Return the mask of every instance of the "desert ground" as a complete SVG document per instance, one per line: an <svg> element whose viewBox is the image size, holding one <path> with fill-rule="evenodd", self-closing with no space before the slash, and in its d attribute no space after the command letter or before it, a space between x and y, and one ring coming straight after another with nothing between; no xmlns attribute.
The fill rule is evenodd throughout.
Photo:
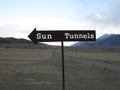
<svg viewBox="0 0 120 90"><path fill-rule="evenodd" d="M30 49L10 48L0 48L0 90L62 90L62 76L61 51L60 47L58 48L37 49ZM93 49L87 50L81 50L74 48L70 49L68 48L64 50L65 56L65 89L68 90L120 90L120 51L102 50L95 50L97 49L91 50Z"/></svg>

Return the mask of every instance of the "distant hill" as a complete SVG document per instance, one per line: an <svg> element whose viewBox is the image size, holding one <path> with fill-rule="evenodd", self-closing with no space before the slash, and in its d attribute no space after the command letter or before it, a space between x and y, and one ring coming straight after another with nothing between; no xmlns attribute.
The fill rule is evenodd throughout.
<svg viewBox="0 0 120 90"><path fill-rule="evenodd" d="M0 37L0 44L10 44L14 43L25 44L31 44L32 42L28 40L24 39L17 39L12 37L6 38L4 38Z"/></svg>
<svg viewBox="0 0 120 90"><path fill-rule="evenodd" d="M91 41L87 42L79 42L73 45L74 46L79 46L92 47L120 47L120 34L104 34L104 35L100 37L95 41L89 42Z"/></svg>
<svg viewBox="0 0 120 90"><path fill-rule="evenodd" d="M0 47L14 48L48 48L49 46L49 45L41 43L38 43L38 45L36 45L32 42L28 40L24 39L19 39L11 37L6 38L0 37Z"/></svg>

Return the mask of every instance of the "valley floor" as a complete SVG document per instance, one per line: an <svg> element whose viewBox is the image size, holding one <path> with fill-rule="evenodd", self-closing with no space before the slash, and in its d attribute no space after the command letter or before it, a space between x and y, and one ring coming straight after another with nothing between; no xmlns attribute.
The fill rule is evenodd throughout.
<svg viewBox="0 0 120 90"><path fill-rule="evenodd" d="M6 48L0 48L0 90L62 90L62 78L61 55L60 48L52 49L26 49ZM65 80L66 90L120 90L120 62L120 52L93 52L94 51L88 52L84 52L76 50L76 51L69 50L65 50Z"/></svg>

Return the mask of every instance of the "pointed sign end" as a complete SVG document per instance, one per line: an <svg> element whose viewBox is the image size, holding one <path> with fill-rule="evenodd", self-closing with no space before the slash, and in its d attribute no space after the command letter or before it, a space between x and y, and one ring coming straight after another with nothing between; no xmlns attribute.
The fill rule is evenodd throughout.
<svg viewBox="0 0 120 90"><path fill-rule="evenodd" d="M37 45L36 32L36 28L34 28L32 32L28 35L28 38L36 45Z"/></svg>

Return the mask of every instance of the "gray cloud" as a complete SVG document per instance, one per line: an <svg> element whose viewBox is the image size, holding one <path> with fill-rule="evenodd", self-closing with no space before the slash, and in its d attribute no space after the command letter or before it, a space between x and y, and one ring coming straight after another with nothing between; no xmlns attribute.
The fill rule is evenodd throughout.
<svg viewBox="0 0 120 90"><path fill-rule="evenodd" d="M92 15L87 17L87 19L91 20L92 21L96 22L100 24L106 24L116 26L120 26L120 0L112 0L112 1L106 9L105 7L105 10L101 12L97 12Z"/></svg>

